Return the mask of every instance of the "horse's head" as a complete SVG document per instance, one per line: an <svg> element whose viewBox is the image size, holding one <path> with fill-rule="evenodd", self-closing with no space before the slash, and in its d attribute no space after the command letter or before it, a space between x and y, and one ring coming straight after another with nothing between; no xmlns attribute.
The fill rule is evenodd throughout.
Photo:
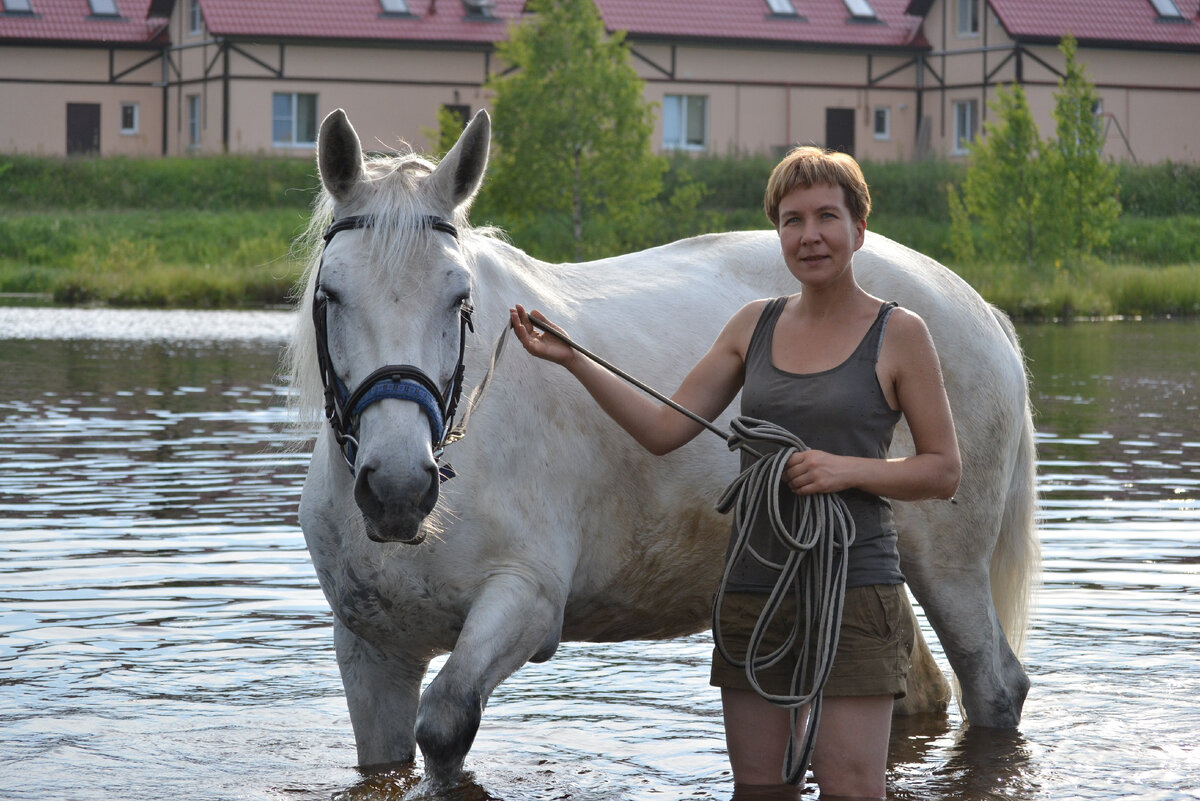
<svg viewBox="0 0 1200 801"><path fill-rule="evenodd" d="M324 119L318 138L318 164L324 190L311 230L320 229L323 242L315 242L304 292L305 323L291 357L303 407L324 406L327 430L322 441L331 468L352 478L354 498L366 524L367 535L376 541L419 542L424 536L421 523L436 505L440 484L437 457L451 421L461 383L463 341L470 324L472 281L458 241L460 227L466 229L467 209L479 187L487 162L490 122L485 112L478 113L453 149L436 165L416 156L382 157L364 161L360 140L341 109Z"/></svg>

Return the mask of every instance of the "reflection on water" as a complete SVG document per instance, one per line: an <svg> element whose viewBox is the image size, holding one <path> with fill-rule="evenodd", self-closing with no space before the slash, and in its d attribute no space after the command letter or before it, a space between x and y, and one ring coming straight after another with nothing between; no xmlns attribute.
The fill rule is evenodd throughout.
<svg viewBox="0 0 1200 801"><path fill-rule="evenodd" d="M294 517L307 458L281 433L285 415L274 374L287 316L48 312L0 310L0 791L4 798L379 799L430 795L417 770L360 776L333 654L328 614ZM959 718L896 723L889 776L892 799L1200 799L1200 637L1200 455L1197 322L1023 327L1034 378L1041 466L1044 575L1026 658L1034 684L1019 733L964 729ZM700 636L662 643L566 644L548 664L530 665L499 687L468 763L474 781L432 798L471 800L728 798L729 785L717 698L707 683L708 639Z"/></svg>

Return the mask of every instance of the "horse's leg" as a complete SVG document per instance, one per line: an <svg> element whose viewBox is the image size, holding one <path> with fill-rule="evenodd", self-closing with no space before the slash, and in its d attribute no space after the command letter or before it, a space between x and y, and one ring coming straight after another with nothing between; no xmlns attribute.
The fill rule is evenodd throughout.
<svg viewBox="0 0 1200 801"><path fill-rule="evenodd" d="M416 738L424 757L427 776L436 782L452 781L459 773L479 727L483 710L494 688L527 661L545 661L556 651L561 633L564 590L549 592L542 583L524 575L507 573L491 577L475 598L450 657L422 696L416 722Z"/></svg>
<svg viewBox="0 0 1200 801"><path fill-rule="evenodd" d="M910 616L910 624L916 635L910 670L907 681L907 693L905 697L896 701L894 707L894 714L900 716L944 715L947 711L952 694L951 686L933 656L917 620L911 604L906 604L907 612Z"/></svg>
<svg viewBox="0 0 1200 801"><path fill-rule="evenodd" d="M1001 728L1017 727L1029 682L1002 629L992 600L989 569L991 546L999 526L998 515L974 514L965 502L955 506L946 505L924 516L918 527L904 527L903 572L937 636L962 688L962 706L971 725ZM978 508L988 508L987 502L970 504Z"/></svg>
<svg viewBox="0 0 1200 801"><path fill-rule="evenodd" d="M356 743L359 767L369 767L412 762L415 756L414 739L414 726L421 683L429 660L419 655L403 655L384 652L376 646L354 634L349 628L335 619L334 628L335 648Z"/></svg>

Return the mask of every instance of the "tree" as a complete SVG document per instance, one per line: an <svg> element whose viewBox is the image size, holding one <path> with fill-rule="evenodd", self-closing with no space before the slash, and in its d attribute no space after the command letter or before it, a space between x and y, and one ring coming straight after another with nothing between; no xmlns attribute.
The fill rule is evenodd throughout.
<svg viewBox="0 0 1200 801"><path fill-rule="evenodd" d="M963 183L964 203L967 213L981 222L983 243L989 257L998 261L1025 260L1031 268L1038 261L1046 244L1044 236L1043 165L1040 159L1040 137L1023 89L1017 84L998 89L995 101L989 105L997 118L984 124L985 135L970 144L971 161Z"/></svg>
<svg viewBox="0 0 1200 801"><path fill-rule="evenodd" d="M984 136L970 145L971 160L963 184L962 204L950 189L953 247L959 257L971 253L970 221L978 221L987 258L996 261L1025 261L1030 267L1088 254L1105 244L1121 210L1116 197L1116 168L1102 159L1103 136L1095 118L1097 96L1075 56L1076 41L1068 35L1059 46L1067 62L1055 96L1056 137L1042 142L1022 88L1016 84L998 89L995 101L989 105L996 118L984 125Z"/></svg>
<svg viewBox="0 0 1200 801"><path fill-rule="evenodd" d="M658 194L666 162L651 151L651 137L654 126L652 105L644 101L642 81L633 68L623 34L606 35L603 23L591 0L530 0L528 6L537 16L510 29L509 40L498 45L498 54L512 69L492 80L496 148L488 191L490 206L502 208L514 232L553 225L568 231L575 259L606 252L618 244L622 229L644 226L645 210Z"/></svg>
<svg viewBox="0 0 1200 801"><path fill-rule="evenodd" d="M1076 41L1068 35L1059 46L1066 59L1064 73L1058 84L1053 115L1056 122L1056 138L1046 144L1047 171L1052 178L1046 188L1049 209L1053 209L1061 245L1072 255L1087 255L1106 244L1121 211L1117 196L1117 168L1102 159L1103 134L1095 113L1099 101L1093 85L1087 78L1085 68L1076 59Z"/></svg>

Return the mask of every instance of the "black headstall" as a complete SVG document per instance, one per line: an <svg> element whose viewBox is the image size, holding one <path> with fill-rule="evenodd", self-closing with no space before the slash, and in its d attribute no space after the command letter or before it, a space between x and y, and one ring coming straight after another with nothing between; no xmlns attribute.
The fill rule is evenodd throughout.
<svg viewBox="0 0 1200 801"><path fill-rule="evenodd" d="M464 303L461 309L458 362L449 384L444 391L420 368L406 364L384 366L372 372L351 392L338 375L329 352L327 326L327 302L320 290L320 274L323 263L323 254L314 285L312 308L318 364L325 395L325 415L352 474L354 473L358 444L356 433L359 418L365 409L378 401L390 398L410 401L418 404L429 421L434 457L439 460L448 441L461 394L465 370L464 359L467 330L474 331L472 306ZM324 233L324 247L339 232L372 227L374 220L368 216L352 216L333 220ZM425 216L421 223L434 231L445 233L457 238L457 229L449 220L435 216ZM439 465L442 481L454 476L448 465Z"/></svg>

